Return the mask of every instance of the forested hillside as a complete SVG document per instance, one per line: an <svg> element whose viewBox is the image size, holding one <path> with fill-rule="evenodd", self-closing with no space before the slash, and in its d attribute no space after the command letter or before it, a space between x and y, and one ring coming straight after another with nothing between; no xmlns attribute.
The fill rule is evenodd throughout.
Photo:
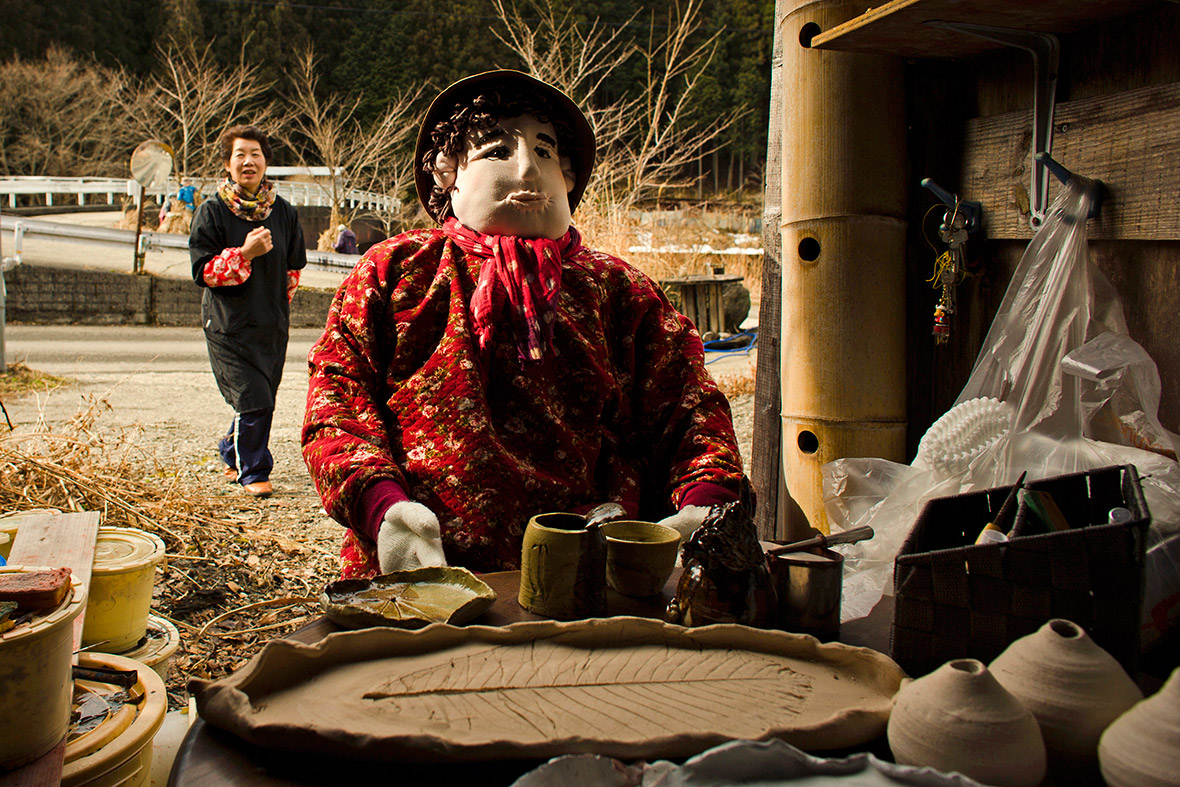
<svg viewBox="0 0 1180 787"><path fill-rule="evenodd" d="M406 153L416 115L437 89L464 75L496 67L521 68L554 82L591 108L605 158L615 167L644 169L627 184L610 183L610 191L634 203L655 196L736 194L757 198L766 145L774 0L343 0L56 0L52 2L0 1L0 174L122 174L129 151L143 138L158 137L177 149L179 170L199 174L217 166L208 157L210 136L229 121L254 118L267 122L286 145L277 163L339 164L333 159L381 146L380 155L353 168L370 170L353 187L405 188L405 173L394 173L390 163Z"/></svg>

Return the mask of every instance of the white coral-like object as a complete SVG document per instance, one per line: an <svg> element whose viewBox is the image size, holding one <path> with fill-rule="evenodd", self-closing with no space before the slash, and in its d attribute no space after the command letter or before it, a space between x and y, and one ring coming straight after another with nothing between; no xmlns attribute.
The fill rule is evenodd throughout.
<svg viewBox="0 0 1180 787"><path fill-rule="evenodd" d="M965 401L952 408L936 421L922 437L912 466L935 470L948 476L960 475L965 472L972 461L1009 433L1014 413L1012 406L995 398L984 397Z"/></svg>

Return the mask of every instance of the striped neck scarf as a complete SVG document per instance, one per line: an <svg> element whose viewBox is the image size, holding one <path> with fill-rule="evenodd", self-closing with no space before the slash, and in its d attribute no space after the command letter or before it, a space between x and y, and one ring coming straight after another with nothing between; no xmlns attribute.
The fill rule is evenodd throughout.
<svg viewBox="0 0 1180 787"><path fill-rule="evenodd" d="M230 210L237 216L247 221L258 222L264 221L269 215L274 203L276 192L271 181L264 177L256 194L250 195L239 185L227 176L218 185L217 194Z"/></svg>
<svg viewBox="0 0 1180 787"><path fill-rule="evenodd" d="M558 240L482 234L468 228L452 216L443 223L443 232L466 252L484 260L470 306L472 321L482 353L490 349L497 315L507 306L509 322L513 331L521 361L539 361L552 341L556 297L561 285L562 259L571 255L581 248L580 234L572 227Z"/></svg>

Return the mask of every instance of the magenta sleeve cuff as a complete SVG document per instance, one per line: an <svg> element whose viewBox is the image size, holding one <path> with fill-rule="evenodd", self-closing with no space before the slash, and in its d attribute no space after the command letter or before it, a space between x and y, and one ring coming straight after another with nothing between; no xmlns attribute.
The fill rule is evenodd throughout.
<svg viewBox="0 0 1180 787"><path fill-rule="evenodd" d="M681 500L680 507L682 509L688 506L699 506L710 507L714 505L732 502L738 499L738 495L726 487L708 482L698 482L688 487Z"/></svg>
<svg viewBox="0 0 1180 787"><path fill-rule="evenodd" d="M380 478L368 485L362 495L357 508L357 525L361 528L361 532L375 543L385 512L394 504L409 500L408 496L400 485L392 479Z"/></svg>

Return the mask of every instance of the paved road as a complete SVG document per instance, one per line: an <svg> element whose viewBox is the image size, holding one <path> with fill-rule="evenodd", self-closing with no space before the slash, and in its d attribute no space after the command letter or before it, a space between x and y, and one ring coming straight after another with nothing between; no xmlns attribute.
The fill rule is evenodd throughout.
<svg viewBox="0 0 1180 787"><path fill-rule="evenodd" d="M125 373L146 370L154 372L208 372L209 364L203 332L197 327L124 326L64 326L8 325L5 332L6 349L10 361L22 361L37 370L59 375ZM288 351L288 364L303 364L311 345L321 332L317 329L295 329L291 331Z"/></svg>
<svg viewBox="0 0 1180 787"><path fill-rule="evenodd" d="M162 456L198 459L199 464L216 468L214 447L217 436L229 427L233 412L219 394L209 366L203 335L199 329L144 326L56 326L8 325L5 331L6 356L9 363L20 361L35 370L69 379L67 386L7 400L3 403L15 428L30 429L41 419L58 425L100 400L110 406L100 415L100 426L144 426L143 440ZM320 332L311 328L292 331L272 432L272 449L276 457L276 482L302 486L308 483L299 450L299 435L307 389L305 356Z"/></svg>

